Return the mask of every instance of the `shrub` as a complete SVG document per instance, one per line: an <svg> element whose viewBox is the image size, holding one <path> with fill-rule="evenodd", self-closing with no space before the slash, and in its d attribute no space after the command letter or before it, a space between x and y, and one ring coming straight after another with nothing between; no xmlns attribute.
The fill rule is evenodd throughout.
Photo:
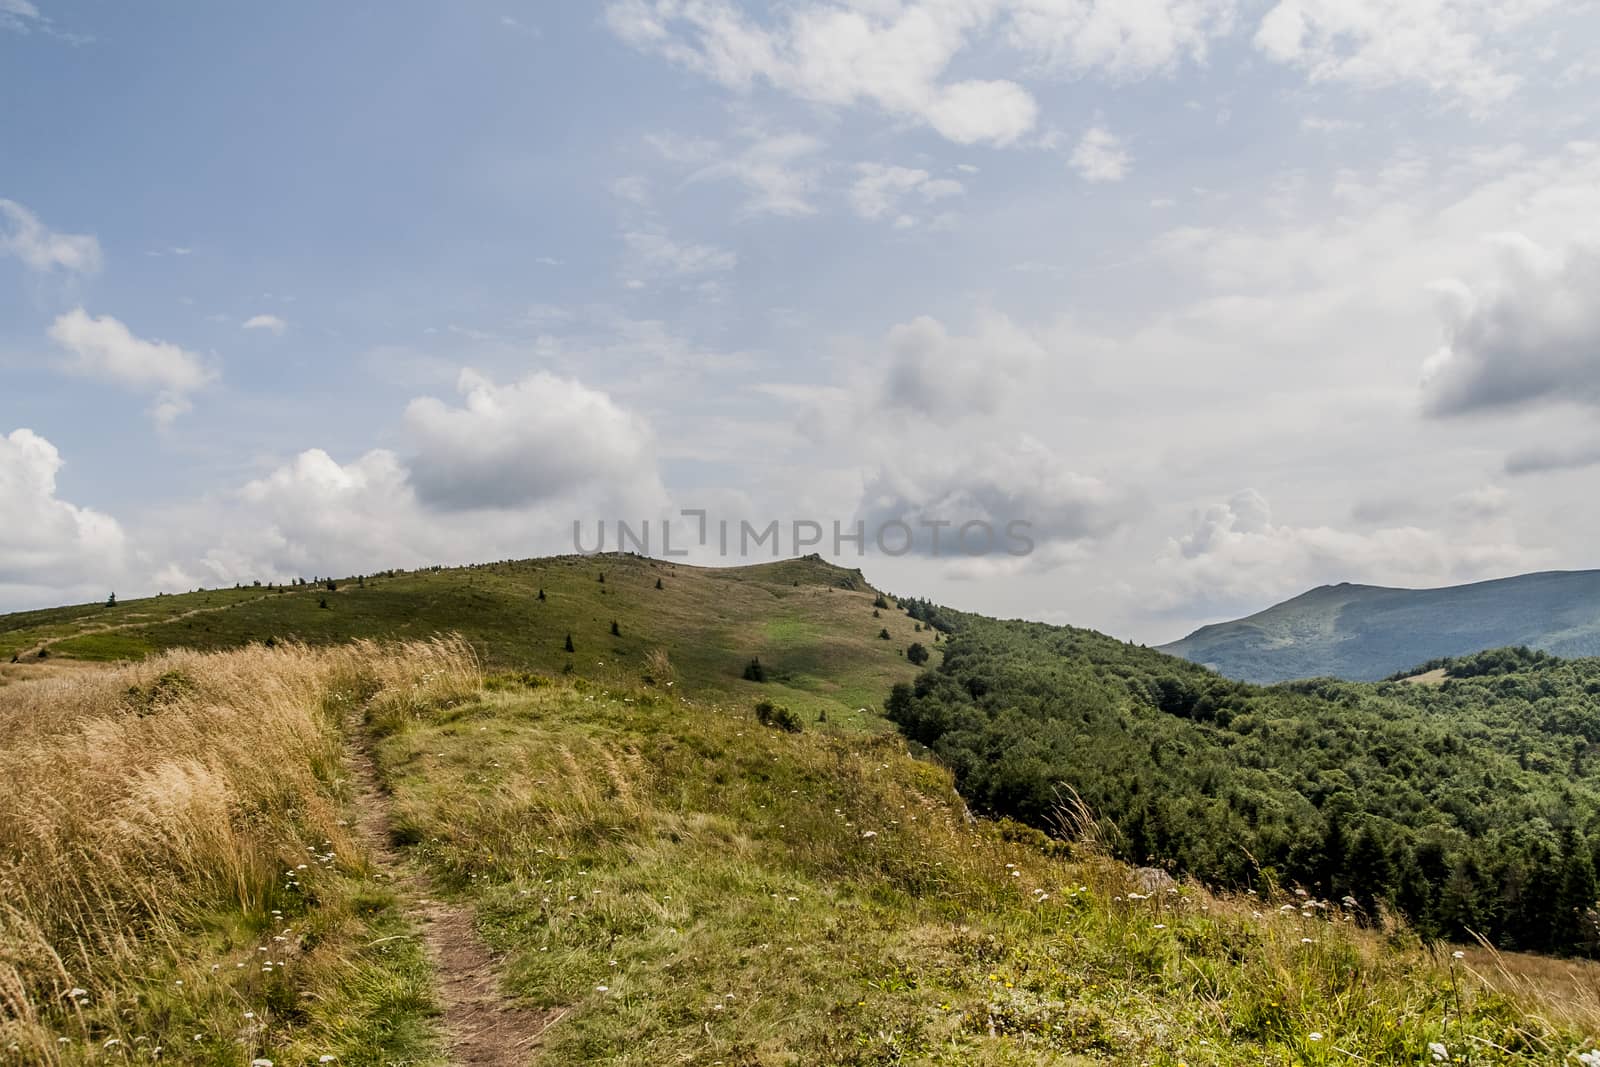
<svg viewBox="0 0 1600 1067"><path fill-rule="evenodd" d="M883 640L890 640L891 636L886 628L880 629L879 638Z"/></svg>
<svg viewBox="0 0 1600 1067"><path fill-rule="evenodd" d="M930 654L924 645L919 642L915 642L907 648L905 655L909 662L919 666L928 661Z"/></svg>
<svg viewBox="0 0 1600 1067"><path fill-rule="evenodd" d="M801 733L804 727L798 716L786 706L763 700L755 706L755 716L762 725L780 729L792 733Z"/></svg>
<svg viewBox="0 0 1600 1067"><path fill-rule="evenodd" d="M660 590L664 588L661 578L658 577L655 582L655 589Z"/></svg>
<svg viewBox="0 0 1600 1067"><path fill-rule="evenodd" d="M566 634L564 646L564 651L568 653L576 652L570 632Z"/></svg>
<svg viewBox="0 0 1600 1067"><path fill-rule="evenodd" d="M745 666L742 676L745 680L756 682L766 682L766 672L758 657L753 657Z"/></svg>
<svg viewBox="0 0 1600 1067"><path fill-rule="evenodd" d="M545 592L541 586L538 592L536 600L543 602L546 600L546 596Z"/></svg>
<svg viewBox="0 0 1600 1067"><path fill-rule="evenodd" d="M613 636L620 636L620 630L618 622L616 620L612 620L610 626L610 631Z"/></svg>
<svg viewBox="0 0 1600 1067"><path fill-rule="evenodd" d="M886 609L891 606L882 594L878 594L875 598L873 605L875 609Z"/></svg>

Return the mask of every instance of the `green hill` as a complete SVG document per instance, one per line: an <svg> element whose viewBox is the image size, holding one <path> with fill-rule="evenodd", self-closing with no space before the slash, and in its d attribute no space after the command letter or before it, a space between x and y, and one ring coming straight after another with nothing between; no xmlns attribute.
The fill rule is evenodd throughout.
<svg viewBox="0 0 1600 1067"><path fill-rule="evenodd" d="M914 642L933 648L935 634L901 612L873 607L878 595L861 574L811 556L746 567L698 568L623 554L559 557L377 574L297 585L223 589L0 616L0 679L47 661L116 661L171 649L223 650L270 640L324 645L359 638L394 640L460 633L492 670L564 673L633 686L651 672L650 655L661 649L685 684L697 692L744 699L763 692L813 716L826 709L835 720L881 730L882 718L861 716L857 709L879 706L892 683L916 674L903 655ZM759 686L741 677L751 658L760 658L768 682Z"/></svg>
<svg viewBox="0 0 1600 1067"><path fill-rule="evenodd" d="M1466 655L1492 648L1523 646L1565 657L1600 656L1600 571L1539 573L1438 589L1415 590L1344 584L1320 587L1246 618L1207 626L1160 649L1211 668L1226 676L1261 684L1313 676L1374 681L1433 659Z"/></svg>
<svg viewBox="0 0 1600 1067"><path fill-rule="evenodd" d="M191 594L0 617L0 1047L13 1062L636 1064L1280 1064L1436 1062L1431 1043L1480 1063L1567 1063L1600 1033L1600 968L1505 951L1600 952L1600 660L1567 661L1511 650L1433 664L1436 684L1318 682L1262 688L1091 631L981 618L879 593L860 574L811 558L719 571L612 555L553 558ZM1456 939L1460 956L1427 950L1417 935Z"/></svg>

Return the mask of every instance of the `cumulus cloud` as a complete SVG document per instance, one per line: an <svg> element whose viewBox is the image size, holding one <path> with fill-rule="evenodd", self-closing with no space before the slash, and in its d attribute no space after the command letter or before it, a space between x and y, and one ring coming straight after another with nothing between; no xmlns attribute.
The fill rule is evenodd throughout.
<svg viewBox="0 0 1600 1067"><path fill-rule="evenodd" d="M72 357L62 365L66 371L140 391L156 391L157 397L153 415L163 425L192 407L188 396L214 379L215 373L205 367L197 355L169 342L145 340L135 336L122 322L110 316L91 317L84 309L79 308L58 317L50 328L49 337Z"/></svg>
<svg viewBox="0 0 1600 1067"><path fill-rule="evenodd" d="M284 333L288 326L287 322L278 316L271 314L258 314L249 318L241 325L244 330L264 330L277 335Z"/></svg>
<svg viewBox="0 0 1600 1067"><path fill-rule="evenodd" d="M1575 444L1522 449L1509 454L1504 465L1504 473L1513 476L1582 469L1600 464L1600 439Z"/></svg>
<svg viewBox="0 0 1600 1067"><path fill-rule="evenodd" d="M53 443L25 428L0 437L0 514L17 520L0 523L0 595L7 610L65 599L103 598L124 574L128 542L120 525L108 515L64 501L57 496L57 476L64 463Z"/></svg>
<svg viewBox="0 0 1600 1067"><path fill-rule="evenodd" d="M1256 48L1271 59L1304 70L1311 80L1342 82L1366 89L1414 83L1480 112L1504 101L1519 87L1519 77L1505 69L1489 42L1555 5L1552 0L1503 3L1498 0L1436 0L1424 4L1402 0L1280 0L1262 20L1253 39Z"/></svg>
<svg viewBox="0 0 1600 1067"><path fill-rule="evenodd" d="M1097 126L1088 130L1079 141L1069 161L1071 167L1084 179L1091 182L1114 182L1122 180L1126 175L1131 159L1119 138L1102 127Z"/></svg>
<svg viewBox="0 0 1600 1067"><path fill-rule="evenodd" d="M972 336L952 335L940 321L925 315L891 329L886 339L887 358L877 401L882 409L941 419L974 414L993 414L1026 383L1047 357L1044 349L1036 338L1001 314L984 318Z"/></svg>
<svg viewBox="0 0 1600 1067"><path fill-rule="evenodd" d="M762 25L727 0L620 0L607 6L607 23L621 39L640 50L655 53L732 89L747 91L760 81L809 102L842 107L866 102L892 115L919 120L954 142L1007 144L1028 132L1036 124L1037 104L1025 89L1009 80L947 80L946 71L972 35L992 20L993 3L921 3L844 7L813 2L791 6L775 25Z"/></svg>
<svg viewBox="0 0 1600 1067"><path fill-rule="evenodd" d="M1004 443L986 442L955 455L911 449L888 458L866 482L858 515L866 524L869 537L887 523L900 521L911 528L913 552L966 562L951 575L972 578L994 570L1052 567L1080 555L1084 546L1109 534L1130 516L1135 504L1129 496L1096 478L1071 471L1062 457L1036 439L1021 437ZM903 532L883 537L889 551L897 550L905 540ZM972 527L964 540L960 529L966 523L983 523ZM980 555L987 562L976 572L971 567Z"/></svg>
<svg viewBox="0 0 1600 1067"><path fill-rule="evenodd" d="M1482 528L1476 537L1453 536L1411 525L1359 533L1322 526L1296 526L1274 522L1269 501L1255 489L1247 489L1194 513L1188 532L1171 539L1156 563L1154 604L1162 610L1194 612L1205 615L1240 614L1256 610L1319 585L1347 581L1397 586L1432 586L1447 582L1464 582L1528 569L1536 558L1493 525ZM1477 504L1489 503L1493 512L1501 501L1478 495ZM1470 509L1474 501L1470 496L1460 501Z"/></svg>
<svg viewBox="0 0 1600 1067"><path fill-rule="evenodd" d="M898 209L904 198L911 197L926 205L942 199L964 193L964 186L956 180L935 178L925 170L874 163L861 163L856 166L857 177L850 190L850 199L855 212L864 219L875 220L891 217L897 226L915 225L916 217Z"/></svg>
<svg viewBox="0 0 1600 1067"><path fill-rule="evenodd" d="M1454 279L1440 283L1445 345L1424 365L1422 392L1429 411L1439 416L1518 408L1538 403L1573 402L1600 405L1600 285L1600 244L1579 244L1558 253L1515 234L1499 239L1501 254L1489 280L1475 287Z"/></svg>
<svg viewBox="0 0 1600 1067"><path fill-rule="evenodd" d="M80 274L90 274L100 270L103 254L97 239L92 235L63 234L52 231L24 206L10 199L0 199L0 255L13 255L32 271L44 273L59 270ZM0 18L6 10L0 0Z"/></svg>
<svg viewBox="0 0 1600 1067"><path fill-rule="evenodd" d="M588 489L612 499L653 499L659 492L651 430L641 418L622 409L605 394L579 382L540 372L513 384L500 386L470 369L462 372L457 386L464 402L458 407L432 397L411 401L404 418L416 452L410 463L410 480L424 504L445 510L518 508Z"/></svg>

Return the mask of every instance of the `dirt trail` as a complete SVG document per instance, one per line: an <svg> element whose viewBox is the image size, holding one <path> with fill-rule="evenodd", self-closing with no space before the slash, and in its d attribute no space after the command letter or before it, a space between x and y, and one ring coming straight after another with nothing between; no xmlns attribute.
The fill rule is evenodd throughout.
<svg viewBox="0 0 1600 1067"><path fill-rule="evenodd" d="M396 888L419 931L436 973L450 1063L464 1067L521 1067L530 1061L543 1034L565 1017L566 1011L539 1011L517 1005L498 992L497 960L474 930L471 909L436 899L425 876L392 842L388 796L382 791L368 739L356 715L348 721L349 762L355 788L356 827L369 848L383 878Z"/></svg>

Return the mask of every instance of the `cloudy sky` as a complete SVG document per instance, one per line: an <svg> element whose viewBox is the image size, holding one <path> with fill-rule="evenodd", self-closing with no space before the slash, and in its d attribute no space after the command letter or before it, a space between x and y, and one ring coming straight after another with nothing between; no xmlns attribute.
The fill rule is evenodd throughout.
<svg viewBox="0 0 1600 1067"><path fill-rule="evenodd" d="M1031 521L1036 550L1024 557L842 552L880 585L976 610L1086 625L1153 643L1335 580L1429 586L1545 568L1594 566L1600 493L1600 9L1549 0L555 0L540 3L159 5L0 0L0 556L0 611L166 589L570 551L573 519L658 519L688 508L745 521Z"/></svg>

